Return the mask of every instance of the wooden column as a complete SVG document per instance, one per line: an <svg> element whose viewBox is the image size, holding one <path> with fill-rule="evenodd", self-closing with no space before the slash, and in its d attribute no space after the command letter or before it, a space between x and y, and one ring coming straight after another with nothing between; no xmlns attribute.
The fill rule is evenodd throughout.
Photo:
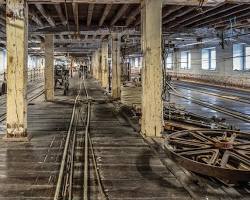
<svg viewBox="0 0 250 200"><path fill-rule="evenodd" d="M99 63L98 56L99 58L98 54L98 50L97 49L94 53L94 65L93 63L94 71L94 77L97 81L99 78L99 71L98 73L99 67Z"/></svg>
<svg viewBox="0 0 250 200"><path fill-rule="evenodd" d="M102 84L101 84L103 88L107 89L108 87L108 80L109 82L108 77L109 79L108 71L109 73L108 66L108 40L104 40L102 43L101 53L102 53L101 65L102 69Z"/></svg>
<svg viewBox="0 0 250 200"><path fill-rule="evenodd" d="M141 19L142 17L142 49L144 58L143 62L142 91L142 118L141 131L143 135L150 136L155 136L160 137L163 129L163 104L161 95L162 91L162 80L161 53L162 23L162 0L143 0L141 4L142 10Z"/></svg>
<svg viewBox="0 0 250 200"><path fill-rule="evenodd" d="M121 88L121 66L120 49L120 37L117 33L113 33L112 36L112 96L114 99L118 99L120 98Z"/></svg>
<svg viewBox="0 0 250 200"><path fill-rule="evenodd" d="M7 50L7 123L7 132L5 138L7 140L14 141L18 141L27 140L27 75L27 71L28 39L28 6L25 0L6 0L6 30L7 42L6 46Z"/></svg>
<svg viewBox="0 0 250 200"><path fill-rule="evenodd" d="M98 80L101 85L102 82L102 59L101 52L101 48L98 48L97 53L97 66Z"/></svg>
<svg viewBox="0 0 250 200"><path fill-rule="evenodd" d="M45 100L48 101L53 101L54 99L54 35L52 34L50 34L45 36Z"/></svg>
<svg viewBox="0 0 250 200"><path fill-rule="evenodd" d="M95 57L94 59L94 53L92 53L91 60L91 64L90 69L92 77L95 77L94 66L94 61Z"/></svg>

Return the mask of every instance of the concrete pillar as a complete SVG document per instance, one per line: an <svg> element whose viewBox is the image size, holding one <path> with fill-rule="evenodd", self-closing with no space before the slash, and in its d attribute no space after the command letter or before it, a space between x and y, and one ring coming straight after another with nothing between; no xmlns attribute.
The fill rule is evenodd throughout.
<svg viewBox="0 0 250 200"><path fill-rule="evenodd" d="M7 46L6 44L7 52L7 117L7 132L5 138L7 140L14 141L18 141L27 140L27 63L27 57L28 53L27 49L28 45L27 41L28 37L28 6L25 0L6 0L6 26Z"/></svg>
<svg viewBox="0 0 250 200"><path fill-rule="evenodd" d="M142 91L142 118L141 131L143 135L149 136L153 136L160 137L163 129L163 113L162 90L162 82L161 49L162 29L161 31L162 23L162 0L143 0L141 4L142 8L142 12L141 16L142 20L142 49L144 58L143 62Z"/></svg>
<svg viewBox="0 0 250 200"><path fill-rule="evenodd" d="M54 100L54 35L52 34L50 34L45 36L45 99L46 101L50 101Z"/></svg>
<svg viewBox="0 0 250 200"><path fill-rule="evenodd" d="M121 88L121 66L120 49L120 38L119 34L115 33L113 33L112 36L112 96L114 99L118 99L120 98Z"/></svg>
<svg viewBox="0 0 250 200"><path fill-rule="evenodd" d="M101 65L102 73L102 84L101 84L103 88L107 89L108 87L109 76L108 71L109 73L108 66L108 40L104 40L102 43L101 53L102 53Z"/></svg>

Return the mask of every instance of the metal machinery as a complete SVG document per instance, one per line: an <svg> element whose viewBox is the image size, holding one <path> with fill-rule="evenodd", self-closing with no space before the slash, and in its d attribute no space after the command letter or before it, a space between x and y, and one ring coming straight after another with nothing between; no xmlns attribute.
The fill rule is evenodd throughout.
<svg viewBox="0 0 250 200"><path fill-rule="evenodd" d="M66 66L60 65L55 65L55 69L54 76L55 82L54 87L57 88L58 83L61 89L62 88L64 92L64 95L67 95L69 88L69 70L65 68L67 67Z"/></svg>
<svg viewBox="0 0 250 200"><path fill-rule="evenodd" d="M215 116L211 117L211 118L192 113L191 113L187 111L183 108L176 106L173 104L167 104L169 105L165 105L164 110L165 130L170 132L175 131L189 129L205 128L216 129L223 129L236 130L240 130L226 122L226 120L222 118L218 118Z"/></svg>
<svg viewBox="0 0 250 200"><path fill-rule="evenodd" d="M201 130L188 130L172 133L166 137L165 148L171 158L178 162L180 165L189 170L197 173L217 178L226 183L236 183L250 180L250 136L249 134L231 130L218 130L205 129Z"/></svg>

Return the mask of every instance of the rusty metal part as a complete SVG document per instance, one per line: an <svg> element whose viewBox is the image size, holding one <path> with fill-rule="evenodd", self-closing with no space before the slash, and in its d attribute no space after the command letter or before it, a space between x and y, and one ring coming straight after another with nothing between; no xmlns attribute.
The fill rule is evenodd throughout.
<svg viewBox="0 0 250 200"><path fill-rule="evenodd" d="M250 134L229 130L185 130L187 131L182 131L171 134L166 138L165 148L171 157L173 159L186 169L201 174L217 178L227 182L234 183L242 181L250 181Z"/></svg>
<svg viewBox="0 0 250 200"><path fill-rule="evenodd" d="M174 104L170 104L172 105L165 105L164 110L165 128L167 130L171 130L202 129L227 129L240 131L235 127L233 126L226 122L227 121L223 118L218 118L215 116L211 117L211 118L186 111L184 108L179 108Z"/></svg>

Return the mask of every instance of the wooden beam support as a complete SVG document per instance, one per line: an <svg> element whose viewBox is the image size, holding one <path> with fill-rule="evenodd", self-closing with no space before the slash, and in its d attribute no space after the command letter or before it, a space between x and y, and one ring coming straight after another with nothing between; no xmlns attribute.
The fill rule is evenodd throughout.
<svg viewBox="0 0 250 200"><path fill-rule="evenodd" d="M42 4L35 4L36 7L45 19L47 20L50 25L50 26L55 27L55 22L53 18L47 14L47 13L44 8Z"/></svg>
<svg viewBox="0 0 250 200"><path fill-rule="evenodd" d="M171 7L169 6L165 6L168 8L170 8L165 10L164 10L162 14L162 18L165 18L171 14L179 10L185 6L175 6Z"/></svg>
<svg viewBox="0 0 250 200"><path fill-rule="evenodd" d="M35 12L31 12L30 10L29 14L29 18L35 22L38 26L43 27L44 25L40 18L38 16Z"/></svg>
<svg viewBox="0 0 250 200"><path fill-rule="evenodd" d="M168 18L167 16L167 19L163 20L162 24L165 25L163 24L169 23L177 19L178 17L178 19L183 16L186 15L186 14L191 12L195 10L197 8L193 7L190 7L184 10L182 9L179 10L175 13L173 13L173 16Z"/></svg>
<svg viewBox="0 0 250 200"><path fill-rule="evenodd" d="M146 136L160 137L163 129L163 112L162 89L162 68L161 64L162 58L161 59L162 50L161 52L162 28L162 4L161 0L142 0L142 50L144 58L143 60L142 93L142 110L141 129L141 133Z"/></svg>
<svg viewBox="0 0 250 200"><path fill-rule="evenodd" d="M129 6L128 4L124 4L124 6L123 4L119 10L116 15L111 22L110 26L111 25L112 26L116 25L115 24L121 17L126 11Z"/></svg>
<svg viewBox="0 0 250 200"><path fill-rule="evenodd" d="M78 3L73 3L72 5L73 9L74 19L77 29L77 33L79 33L79 10Z"/></svg>
<svg viewBox="0 0 250 200"><path fill-rule="evenodd" d="M214 23L219 22L223 20L227 20L228 18L232 18L236 16L237 16L237 18L243 15L247 15L249 18L250 8L250 7L241 5L243 6L242 7L241 9L236 8L239 6L235 6L233 7L237 9L230 9L230 12L222 14L214 15L214 17L209 17L205 20L199 21L196 23L192 24L193 27L199 27L209 25L212 23Z"/></svg>
<svg viewBox="0 0 250 200"><path fill-rule="evenodd" d="M97 71L98 75L98 80L101 85L102 83L102 59L101 52L101 48L98 48L97 51L97 69L98 67Z"/></svg>
<svg viewBox="0 0 250 200"><path fill-rule="evenodd" d="M195 24L203 23L203 21L206 21L209 17L210 19L210 17L214 19L214 16L218 15L220 16L218 17L223 16L228 12L231 13L231 10L235 10L234 9L238 10L237 7L241 6L239 5L230 5L226 4L221 6L220 6L218 10L214 10L214 12L208 12L207 14L203 14L202 16L195 18L195 20L191 20L184 24L184 27ZM246 8L245 5L244 7Z"/></svg>
<svg viewBox="0 0 250 200"><path fill-rule="evenodd" d="M79 3L86 3L105 4L138 4L142 1L140 0L67 0L67 3L74 3L72 2ZM162 0L163 5L179 5L194 6L198 6L200 2L197 0ZM226 3L250 3L249 0L206 0L203 5L206 6L216 6L217 4L225 2ZM66 1L64 0L27 0L27 2L31 4L39 3L50 4L63 3ZM5 0L0 0L0 4L5 4Z"/></svg>
<svg viewBox="0 0 250 200"><path fill-rule="evenodd" d="M108 40L104 40L102 43L101 48L101 53L102 59L101 59L102 75L102 84L101 84L103 88L108 89L109 77L108 71L109 73L108 64Z"/></svg>
<svg viewBox="0 0 250 200"><path fill-rule="evenodd" d="M94 8L94 4L89 4L88 9L87 22L87 26L89 27L91 23L93 12Z"/></svg>
<svg viewBox="0 0 250 200"><path fill-rule="evenodd" d="M116 99L120 99L121 91L121 64L120 51L120 47L121 39L120 35L116 33L112 33L112 98Z"/></svg>
<svg viewBox="0 0 250 200"><path fill-rule="evenodd" d="M112 4L107 4L105 7L104 11L98 25L101 26L102 26L104 22L112 7Z"/></svg>
<svg viewBox="0 0 250 200"><path fill-rule="evenodd" d="M45 100L48 101L53 101L54 99L54 35L52 34L45 36Z"/></svg>
<svg viewBox="0 0 250 200"><path fill-rule="evenodd" d="M59 16L62 24L65 26L67 25L67 22L62 11L61 5L60 4L56 4L54 5Z"/></svg>
<svg viewBox="0 0 250 200"><path fill-rule="evenodd" d="M136 21L136 16L140 14L141 9L139 5L135 10L133 10L131 14L129 16L126 21L126 26L129 26L135 19Z"/></svg>
<svg viewBox="0 0 250 200"><path fill-rule="evenodd" d="M20 141L27 140L28 137L27 132L27 67L28 45L28 6L25 0L6 0L6 24L7 46L6 44L7 52L7 117L7 132L5 138L6 140L15 141Z"/></svg>

